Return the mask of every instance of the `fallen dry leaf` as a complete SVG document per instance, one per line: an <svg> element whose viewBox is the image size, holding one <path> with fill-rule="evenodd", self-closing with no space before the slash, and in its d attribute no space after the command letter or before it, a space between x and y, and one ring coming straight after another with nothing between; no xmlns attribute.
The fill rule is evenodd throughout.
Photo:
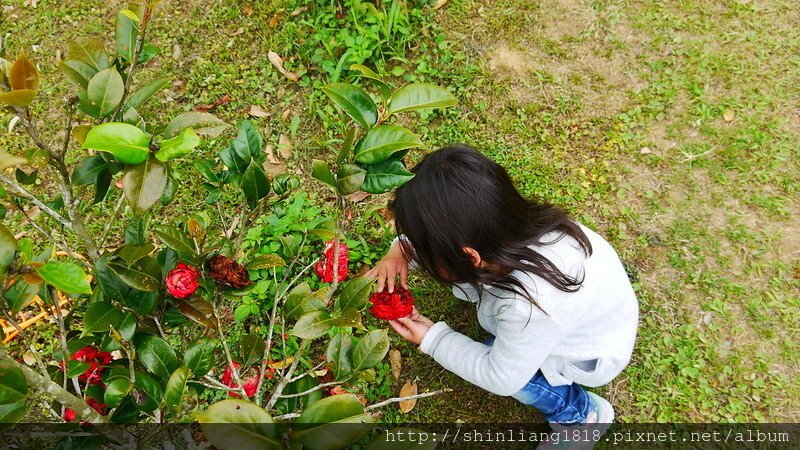
<svg viewBox="0 0 800 450"><path fill-rule="evenodd" d="M298 75L292 72L287 71L284 67L283 63L283 59L276 53L272 51L268 51L268 58L272 65L282 74L292 81L297 82L299 79Z"/></svg>
<svg viewBox="0 0 800 450"><path fill-rule="evenodd" d="M272 28L276 27L280 22L281 19L285 13L285 9L281 9L272 17L268 24L269 27Z"/></svg>
<svg viewBox="0 0 800 450"><path fill-rule="evenodd" d="M344 198L352 202L357 203L364 201L370 194L367 193L362 191L358 191L354 193L344 196Z"/></svg>
<svg viewBox="0 0 800 450"><path fill-rule="evenodd" d="M392 374L395 379L399 379L401 374L402 368L402 359L400 351L395 349L391 349L389 353L389 358L391 369Z"/></svg>
<svg viewBox="0 0 800 450"><path fill-rule="evenodd" d="M727 122L731 122L734 120L735 116L735 112L731 109L726 109L723 114L723 119Z"/></svg>
<svg viewBox="0 0 800 450"><path fill-rule="evenodd" d="M182 52L181 48L178 44L174 44L172 50L172 58L174 59L178 59L182 56Z"/></svg>
<svg viewBox="0 0 800 450"><path fill-rule="evenodd" d="M254 8L250 5L245 5L242 7L242 11L244 15L248 17L252 15L254 12Z"/></svg>
<svg viewBox="0 0 800 450"><path fill-rule="evenodd" d="M400 397L404 397L413 396L418 394L418 388L416 383L410 380L408 380L401 389L399 395ZM412 399L399 402L399 407L402 413L407 413L414 409L418 399Z"/></svg>
<svg viewBox="0 0 800 450"><path fill-rule="evenodd" d="M652 150L648 147L644 147L640 149L640 154L648 154L652 153Z"/></svg>
<svg viewBox="0 0 800 450"><path fill-rule="evenodd" d="M272 362L268 363L268 367L274 369L283 369L289 367L293 363L295 358L291 356L281 361Z"/></svg>
<svg viewBox="0 0 800 450"><path fill-rule="evenodd" d="M25 364L30 366L34 364L36 360L32 352L31 351L27 351L27 352L23 354L23 360Z"/></svg>
<svg viewBox="0 0 800 450"><path fill-rule="evenodd" d="M240 35L244 33L244 31L243 27L240 27L234 31L231 34L230 32L230 36L235 36Z"/></svg>
<svg viewBox="0 0 800 450"><path fill-rule="evenodd" d="M437 0L437 2L433 5L433 9L436 10L440 9L442 7L446 4L448 0Z"/></svg>
<svg viewBox="0 0 800 450"><path fill-rule="evenodd" d="M293 11L292 12L290 15L293 17L295 17L299 15L308 10L308 7L306 6L301 6L303 7L299 7Z"/></svg>
<svg viewBox="0 0 800 450"><path fill-rule="evenodd" d="M251 105L249 110L249 114L254 117L262 118L269 117L272 113L267 111L262 107L258 105Z"/></svg>
<svg viewBox="0 0 800 450"><path fill-rule="evenodd" d="M290 117L292 113L293 112L289 109L286 110L285 109L281 115L281 119L283 122L287 122L289 117Z"/></svg>
<svg viewBox="0 0 800 450"><path fill-rule="evenodd" d="M229 95L225 95L213 103L206 105L201 105L194 108L194 112L207 112L216 108L222 105L233 101L233 98Z"/></svg>
<svg viewBox="0 0 800 450"><path fill-rule="evenodd" d="M281 134L279 138L279 143L277 147L279 153L284 160L288 159L292 156L293 152L293 145L289 137L285 134Z"/></svg>

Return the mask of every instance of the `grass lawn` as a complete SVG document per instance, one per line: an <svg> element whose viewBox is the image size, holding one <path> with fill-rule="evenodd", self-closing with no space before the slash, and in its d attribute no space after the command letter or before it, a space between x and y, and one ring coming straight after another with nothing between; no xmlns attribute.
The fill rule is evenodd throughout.
<svg viewBox="0 0 800 450"><path fill-rule="evenodd" d="M624 0L449 0L439 9L407 14L408 28L380 45L387 51L366 61L394 74L393 81L429 81L450 87L462 103L450 112L423 115L418 126L429 149L452 141L471 143L508 169L524 194L556 203L609 239L627 266L640 300L641 318L637 346L630 366L611 384L598 390L616 406L618 420L627 422L662 421L797 421L800 414L800 226L800 170L797 153L800 146L800 12L790 0L685 0L668 2ZM163 119L229 95L234 99L213 111L229 123L245 117L253 104L272 114L256 119L269 143L277 147L282 133L290 137L293 150L285 153L286 165L305 176L311 158L327 155L326 142L338 134L327 119L336 113L314 87L340 75L317 43L330 2L209 0L204 2L166 0L155 20L152 37L164 53L142 73L142 81L172 73L173 84L150 105L152 116ZM36 10L22 0L4 0L0 28L10 53L25 49L43 72L45 100L36 103L37 114L57 107L69 88L56 69L57 52L69 38L107 33L122 2L39 0ZM409 415L387 408L386 421L540 422L538 414L511 399L490 395L449 373L395 335L394 344L403 353L404 370L395 390L407 379L416 379L422 391L450 387L454 392L422 401ZM447 288L417 277L412 282L423 314L477 338L482 335L470 306L453 299ZM157 213L183 215L202 204L189 187L195 181L188 166L175 204ZM20 127L8 133L9 112L0 113L0 146L15 154L31 147ZM266 56L270 49L285 57L288 69L306 73L297 85L276 72ZM10 213L6 221L19 223L21 215ZM210 156L214 143L202 148ZM423 152L410 153L412 162Z"/></svg>

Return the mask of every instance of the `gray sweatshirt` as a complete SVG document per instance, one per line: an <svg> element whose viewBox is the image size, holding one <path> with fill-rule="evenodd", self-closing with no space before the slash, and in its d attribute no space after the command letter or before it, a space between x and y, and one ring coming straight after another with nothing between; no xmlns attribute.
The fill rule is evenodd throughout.
<svg viewBox="0 0 800 450"><path fill-rule="evenodd" d="M593 246L593 254L587 258L574 239L566 235L556 243L533 248L563 271L575 277L585 276L578 292L570 293L561 291L530 272L515 271L511 274L526 285L546 314L530 304L528 300L482 284L483 293L480 303L478 291L468 284L455 284L452 291L457 298L477 304L477 314L480 325L495 337L494 345L487 346L451 329L445 322L438 322L426 333L420 345L421 350L432 357L445 368L472 383L495 394L507 396L515 394L540 370L551 385L578 384L594 387L608 383L626 367L632 354L638 321L638 303L626 273L615 251L601 236L581 225ZM542 243L558 238L559 232L544 236Z"/></svg>

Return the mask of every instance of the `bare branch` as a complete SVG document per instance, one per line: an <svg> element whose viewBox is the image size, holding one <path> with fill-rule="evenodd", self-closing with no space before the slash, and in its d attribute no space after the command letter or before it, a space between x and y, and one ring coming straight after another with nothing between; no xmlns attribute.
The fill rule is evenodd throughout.
<svg viewBox="0 0 800 450"><path fill-rule="evenodd" d="M24 188L15 181L7 177L3 174L0 174L0 182L6 185L14 192L23 198L30 201L35 205L43 212L57 221L62 225L72 230L72 223L61 215L45 204Z"/></svg>
<svg viewBox="0 0 800 450"><path fill-rule="evenodd" d="M391 398L375 404L364 407L367 411L379 408L393 403L397 403L405 401L412 400L434 396L453 391L448 388L444 388L435 391L404 397L397 397Z"/></svg>

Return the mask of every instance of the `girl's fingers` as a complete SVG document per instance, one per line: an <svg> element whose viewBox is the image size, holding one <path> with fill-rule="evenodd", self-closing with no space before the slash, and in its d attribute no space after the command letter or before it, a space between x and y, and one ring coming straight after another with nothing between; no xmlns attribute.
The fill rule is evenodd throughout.
<svg viewBox="0 0 800 450"><path fill-rule="evenodd" d="M375 277L376 272L376 268L374 267L364 273L364 277Z"/></svg>
<svg viewBox="0 0 800 450"><path fill-rule="evenodd" d="M387 274L387 278L388 292L393 294L395 283L396 274L392 273L391 274Z"/></svg>
<svg viewBox="0 0 800 450"><path fill-rule="evenodd" d="M378 271L377 274L377 292L379 292L383 291L385 280L384 268L385 267L381 266Z"/></svg>

